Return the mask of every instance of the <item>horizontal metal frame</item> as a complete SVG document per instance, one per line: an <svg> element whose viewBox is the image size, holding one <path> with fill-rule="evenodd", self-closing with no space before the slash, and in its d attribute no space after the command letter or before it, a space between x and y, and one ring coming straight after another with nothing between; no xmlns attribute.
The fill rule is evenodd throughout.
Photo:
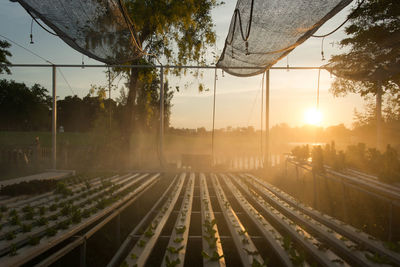
<svg viewBox="0 0 400 267"><path fill-rule="evenodd" d="M9 67L61 67L70 68L68 67L75 68L115 68L159 68L190 69L219 69L223 70L224 68L219 67L215 66L206 66L184 65L120 65L122 64L117 65L95 64L91 65L75 64L0 64L0 66ZM309 66L311 67L304 66L294 67L287 66L289 67L272 67L268 69L275 70L312 70L327 69L322 66L318 67ZM231 67L228 69L267 69L264 67Z"/></svg>

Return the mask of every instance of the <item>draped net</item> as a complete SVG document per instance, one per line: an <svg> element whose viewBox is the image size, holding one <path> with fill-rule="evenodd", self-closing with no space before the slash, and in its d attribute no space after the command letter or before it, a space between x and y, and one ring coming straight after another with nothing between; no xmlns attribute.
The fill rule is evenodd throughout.
<svg viewBox="0 0 400 267"><path fill-rule="evenodd" d="M124 19L118 4L118 0L13 0L20 3L34 18L39 19L49 27L64 41L74 49L90 57L105 63L121 63L135 58L139 56L139 52L133 44L132 40L132 36L127 24Z"/></svg>
<svg viewBox="0 0 400 267"><path fill-rule="evenodd" d="M229 31L226 39L224 48L217 65L232 75L245 77L256 75L263 72L289 53L296 47L312 36L311 35L317 31L320 26L353 1L349 0L238 0L234 14L232 18ZM258 67L262 69L234 69L234 67ZM250 11L253 3L253 12Z"/></svg>

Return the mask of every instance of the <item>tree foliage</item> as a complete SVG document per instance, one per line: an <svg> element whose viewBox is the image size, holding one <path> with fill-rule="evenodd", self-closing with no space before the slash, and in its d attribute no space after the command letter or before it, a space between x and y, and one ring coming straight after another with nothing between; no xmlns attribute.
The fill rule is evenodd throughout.
<svg viewBox="0 0 400 267"><path fill-rule="evenodd" d="M199 0L195 1L191 0L162 0L158 1L136 0L126 0L125 3L128 13L134 25L139 43L147 52L156 55L161 59L165 59L168 63L175 64L186 64L192 62L201 63L205 63L205 54L207 46L214 44L216 39L211 14L211 10L222 3L216 0Z"/></svg>
<svg viewBox="0 0 400 267"><path fill-rule="evenodd" d="M29 88L23 83L18 83L14 81L8 81L4 79L0 81L0 130L39 130L48 129L50 126L50 119L49 121L51 100L46 89L38 84L36 84Z"/></svg>
<svg viewBox="0 0 400 267"><path fill-rule="evenodd" d="M81 98L76 95L72 96L67 96L63 99L57 100L57 122L58 126L63 126L64 130L68 132L84 132L93 131L102 132L109 131L110 125L115 132L122 132L125 126L123 119L123 115L126 109L126 102L123 98L116 101L106 98L106 88L103 86L92 85L87 95ZM29 87L22 83L4 79L0 81L0 130L15 131L46 131L50 130L51 122L51 98L46 89L38 84ZM139 109L137 114L138 120L141 119L141 123L144 130L150 130L158 127L159 117L159 97L157 92L159 80L155 79L151 84L147 84L140 93L138 100L144 109ZM166 94L164 104L165 114L165 127L169 127L169 121L172 91L166 82L164 86ZM109 124L110 120L110 110L111 112L111 125Z"/></svg>
<svg viewBox="0 0 400 267"><path fill-rule="evenodd" d="M7 58L11 56L11 54L7 49L11 46L8 42L0 40L0 64L10 64L10 63ZM0 65L0 74L2 74L4 72L8 73L6 74L11 74L11 72L8 67Z"/></svg>
<svg viewBox="0 0 400 267"><path fill-rule="evenodd" d="M361 94L363 96L371 93L375 95L379 89L392 95L396 96L400 88L400 4L399 0L365 0L359 8L354 8L349 18L350 25L345 28L345 32L349 36L340 42L342 46L348 48L348 52L338 55L332 56L329 66L332 67L332 71L337 77L334 82L331 89L334 95L339 96L344 95L350 92Z"/></svg>
<svg viewBox="0 0 400 267"><path fill-rule="evenodd" d="M138 44L147 54L141 58L129 63L144 65L158 63L159 60L168 64L182 65L190 63L202 64L206 63L206 48L214 44L216 39L210 10L223 3L217 0L162 0L158 1L136 0L125 0L127 14L132 22ZM142 129L148 118L155 115L154 109L150 108L159 99L160 86L158 81L159 73L152 68L140 69L114 69L115 72L124 72L128 82L127 104L124 114L125 127L124 133L126 141L130 143L130 136L134 130ZM174 69L172 74L179 75L181 69ZM165 98L172 98L172 92L170 92Z"/></svg>

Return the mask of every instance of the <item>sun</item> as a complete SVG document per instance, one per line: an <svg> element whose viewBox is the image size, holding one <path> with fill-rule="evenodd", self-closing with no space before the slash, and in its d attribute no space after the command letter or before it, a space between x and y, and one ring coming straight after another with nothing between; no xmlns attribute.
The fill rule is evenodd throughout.
<svg viewBox="0 0 400 267"><path fill-rule="evenodd" d="M318 109L314 108L307 109L304 115L305 122L308 124L315 125L319 125L322 121L322 114Z"/></svg>

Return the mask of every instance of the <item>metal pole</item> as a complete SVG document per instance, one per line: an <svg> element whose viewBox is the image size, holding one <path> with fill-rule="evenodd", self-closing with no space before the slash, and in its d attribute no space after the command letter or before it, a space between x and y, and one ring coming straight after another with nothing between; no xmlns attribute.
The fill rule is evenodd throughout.
<svg viewBox="0 0 400 267"><path fill-rule="evenodd" d="M57 155L56 141L57 123L57 103L56 96L57 98L56 91L56 68L54 65L52 68L52 167L54 170L56 169Z"/></svg>
<svg viewBox="0 0 400 267"><path fill-rule="evenodd" d="M212 163L214 163L214 139L215 121L215 115L216 97L216 85L217 73L217 69L215 69L214 82L214 87L213 104L213 113L212 130Z"/></svg>
<svg viewBox="0 0 400 267"><path fill-rule="evenodd" d="M393 205L392 201L390 201L390 205L389 209L390 207L389 214L389 220L388 239L391 243L392 239L392 233L393 217Z"/></svg>
<svg viewBox="0 0 400 267"><path fill-rule="evenodd" d="M115 228L116 232L116 247L118 247L118 249L121 243L121 228L120 224L121 225L120 221L121 221L120 217L121 217L120 213L119 213L116 218L116 225L115 223L116 229Z"/></svg>
<svg viewBox="0 0 400 267"><path fill-rule="evenodd" d="M86 267L86 237L83 243L80 247L80 267Z"/></svg>
<svg viewBox="0 0 400 267"><path fill-rule="evenodd" d="M265 103L265 123L266 121L265 128L266 129L265 136L265 162L264 166L268 167L268 169L270 165L269 158L269 145L270 141L269 136L269 104L270 84L270 73L269 68L266 72L266 84Z"/></svg>
<svg viewBox="0 0 400 267"><path fill-rule="evenodd" d="M377 149L381 149L382 143L382 87L381 89L382 84L379 80L376 96L376 119L377 123L376 128L377 126L376 141L377 142L376 145Z"/></svg>
<svg viewBox="0 0 400 267"><path fill-rule="evenodd" d="M159 140L159 151L160 161L161 167L163 167L164 161L163 147L164 127L164 91L163 70L163 66L161 66L160 71L160 121Z"/></svg>
<svg viewBox="0 0 400 267"><path fill-rule="evenodd" d="M110 68L108 68L108 79L109 95L109 128L111 131L111 122L112 118L111 107L111 75Z"/></svg>

